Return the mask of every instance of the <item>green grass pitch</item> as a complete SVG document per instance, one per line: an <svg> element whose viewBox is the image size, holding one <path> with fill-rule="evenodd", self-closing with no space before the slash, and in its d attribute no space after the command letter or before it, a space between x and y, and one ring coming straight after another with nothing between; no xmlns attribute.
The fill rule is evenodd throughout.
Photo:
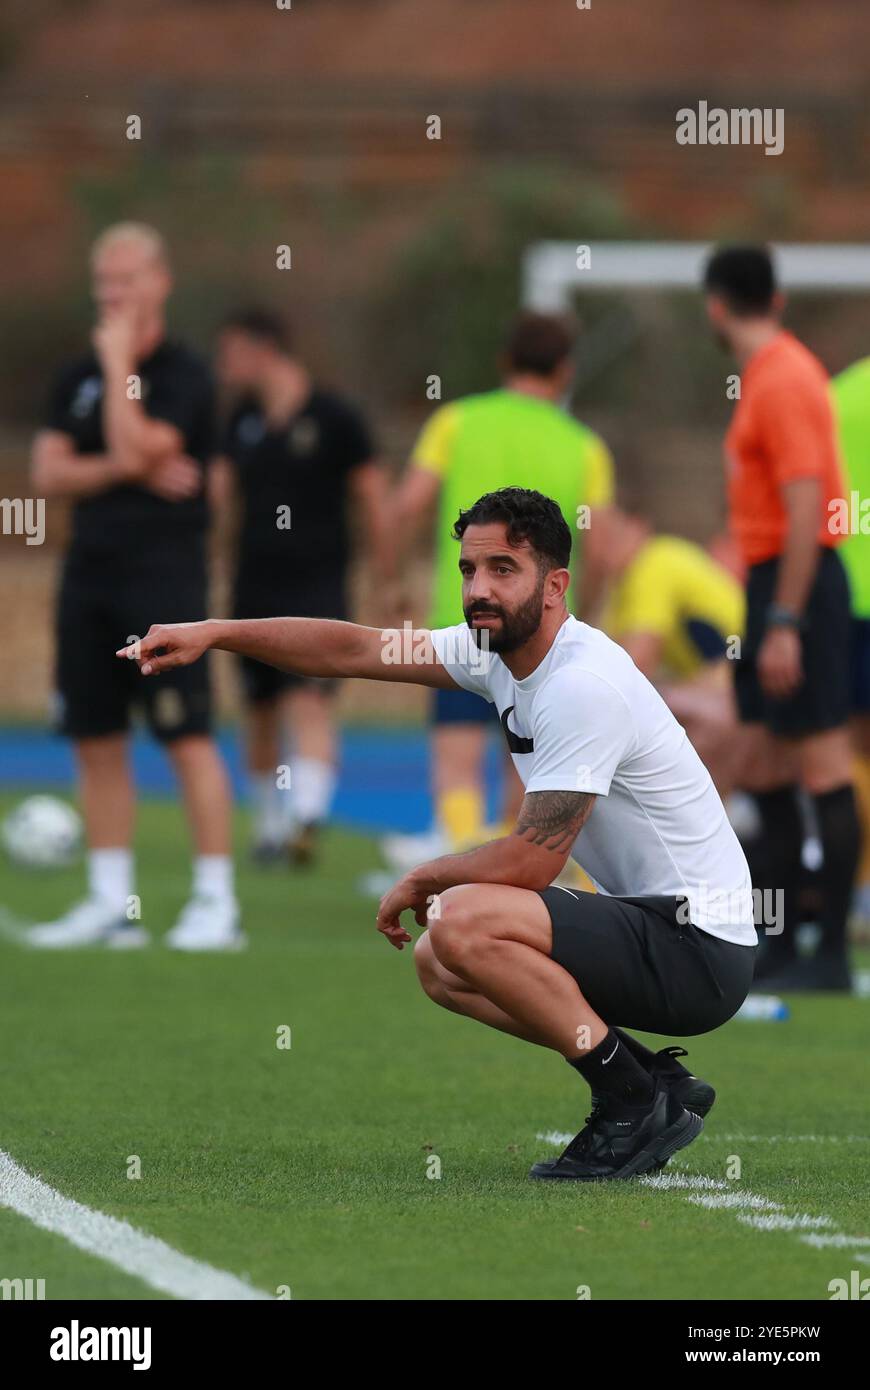
<svg viewBox="0 0 870 1390"><path fill-rule="evenodd" d="M410 949L397 954L374 931L375 904L356 895L355 880L380 862L367 838L333 829L327 836L322 863L309 874L241 869L239 885L251 947L238 955L183 957L155 944L145 952L32 953L0 939L0 1150L65 1195L120 1218L212 1266L246 1277L267 1293L289 1285L294 1299L575 1299L582 1285L597 1299L827 1299L829 1281L857 1267L852 1249L808 1246L795 1229L763 1230L740 1221L740 1208L698 1206L686 1190L659 1190L640 1182L586 1186L533 1184L525 1175L534 1159L557 1152L536 1135L579 1128L589 1107L586 1088L557 1057L438 1010L417 987ZM828 1230L866 1239L870 1120L866 1108L867 1000L825 997L794 1000L791 1020L783 1024L738 1023L690 1042L692 1068L713 1082L720 1094L702 1137L666 1170L727 1180L734 1155L742 1169L732 1188L780 1205L759 1210L830 1219ZM0 1206L0 1278L45 1278L47 1298L158 1298L153 1289ZM141 808L137 843L143 921L159 939L186 898L189 869L182 817L174 804L151 802ZM82 888L81 869L52 874L25 873L0 864L0 903L7 916L42 921L67 907ZM126 1177L132 1154L141 1160L141 1179ZM291 1048L275 1045L282 1025L291 1028Z"/></svg>

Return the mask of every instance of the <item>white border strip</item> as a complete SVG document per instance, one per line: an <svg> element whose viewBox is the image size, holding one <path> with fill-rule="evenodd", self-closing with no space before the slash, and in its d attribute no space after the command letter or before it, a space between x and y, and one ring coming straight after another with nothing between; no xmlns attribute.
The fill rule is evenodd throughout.
<svg viewBox="0 0 870 1390"><path fill-rule="evenodd" d="M0 1149L0 1205L18 1213L40 1228L59 1235L81 1250L97 1257L139 1279L160 1292L189 1301L215 1300L232 1301L271 1300L272 1296L231 1275L182 1254L156 1237L140 1232L122 1220L89 1208L63 1195L19 1166L8 1154Z"/></svg>

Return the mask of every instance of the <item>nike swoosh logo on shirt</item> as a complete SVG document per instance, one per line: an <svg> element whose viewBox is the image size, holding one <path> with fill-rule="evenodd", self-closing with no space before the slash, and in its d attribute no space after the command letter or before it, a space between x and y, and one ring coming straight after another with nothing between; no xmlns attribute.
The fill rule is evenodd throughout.
<svg viewBox="0 0 870 1390"><path fill-rule="evenodd" d="M508 723L508 717L515 707L511 705L505 709L501 716L501 723L510 753L525 754L533 752L534 748L533 739L520 736L510 729Z"/></svg>

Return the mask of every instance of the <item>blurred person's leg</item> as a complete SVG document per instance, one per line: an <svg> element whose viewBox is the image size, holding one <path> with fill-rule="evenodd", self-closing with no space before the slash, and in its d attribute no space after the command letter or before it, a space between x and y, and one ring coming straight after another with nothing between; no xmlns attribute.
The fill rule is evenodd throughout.
<svg viewBox="0 0 870 1390"><path fill-rule="evenodd" d="M317 837L330 812L337 778L337 734L334 710L336 683L324 681L304 681L289 687L281 698L282 725L289 731L290 753L290 796L284 803L284 820L293 861L301 865L310 863L315 851Z"/></svg>
<svg viewBox="0 0 870 1390"><path fill-rule="evenodd" d="M261 864L285 859L288 853L298 865L312 862L319 830L329 816L337 775L337 736L334 714L335 682L303 680L253 661L241 660L247 701L246 738L249 783L254 819L252 857Z"/></svg>
<svg viewBox="0 0 870 1390"><path fill-rule="evenodd" d="M870 923L870 619L852 618L852 730L854 750L853 773L862 831L862 851L857 873L857 883L854 904L856 917L864 924Z"/></svg>
<svg viewBox="0 0 870 1390"><path fill-rule="evenodd" d="M395 834L384 837L380 849L393 872L403 873L426 860L480 843L492 836L485 826L484 758L488 728L495 724L498 716L489 702L468 690L433 690L430 720L430 781L434 806L434 828L422 834Z"/></svg>
<svg viewBox="0 0 870 1390"><path fill-rule="evenodd" d="M850 989L847 949L847 921L854 885L860 837L852 778L853 758L848 726L851 704L849 590L842 564L835 553L822 551L801 624L802 679L795 692L784 701L766 697L753 670L758 632L753 633L753 615L762 635L776 577L776 565L759 566L765 584L750 602L744 655L737 664L737 694L742 716L749 705L759 704L761 720L780 742L790 744L798 781L811 801L824 860L818 872L820 944L811 961L796 958L793 939L788 953L791 913L787 909L785 938L769 938L768 967L782 951L784 968L765 971L771 989ZM763 805L764 795L759 800L769 855L772 841L790 839L790 850L775 862L775 872L785 876L787 861L794 862L793 825L803 826L803 818L784 805L781 777L779 803ZM772 883L788 896L797 876ZM754 686L754 693L748 698L747 675ZM753 757L750 753L748 778L752 777Z"/></svg>
<svg viewBox="0 0 870 1390"><path fill-rule="evenodd" d="M777 738L761 724L745 724L740 727L745 757L740 787L754 796L761 823L761 835L747 850L753 886L761 911L755 911L761 950L755 974L757 980L777 972L793 960L796 952L796 935L799 922L798 897L804 830L798 794L799 761L796 749L791 742Z"/></svg>
<svg viewBox="0 0 870 1390"><path fill-rule="evenodd" d="M432 735L432 771L437 823L451 844L458 845L471 841L482 832L485 819L485 799L483 785L483 762L486 744L486 727L482 724L449 723L436 725Z"/></svg>
<svg viewBox="0 0 870 1390"><path fill-rule="evenodd" d="M95 944L142 945L147 939L134 914L128 917L135 888L132 843L135 795L127 755L128 710L135 690L136 665L112 660L113 640L117 635L102 575L82 565L67 563L63 574L57 613L57 688L61 712L59 731L73 740L86 842L87 896L54 922L39 924L28 933L30 944L43 948L70 948Z"/></svg>
<svg viewBox="0 0 870 1390"><path fill-rule="evenodd" d="M152 735L164 746L177 778L190 830L193 849L191 896L165 941L173 948L187 950L233 949L242 942L235 889L231 837L232 795L225 762L212 736L210 665L207 659L188 667L169 670L155 680L139 680L135 700L144 710ZM205 576L200 565L169 564L132 585L125 599L125 615L133 632L146 632L152 611L174 611L181 621L196 621L206 613Z"/></svg>
<svg viewBox="0 0 870 1390"><path fill-rule="evenodd" d="M89 894L119 917L126 914L128 902L134 890L134 869L132 845L135 814L135 793L128 755L128 739L123 733L100 737L81 739L75 742L80 801L84 821L87 852Z"/></svg>
<svg viewBox="0 0 870 1390"><path fill-rule="evenodd" d="M815 959L819 965L848 974L847 951L847 927L860 851L860 827L852 777L854 760L851 736L848 727L840 727L807 738L800 743L801 781L813 802L822 848L822 861L819 871L822 905L819 923L821 937Z"/></svg>
<svg viewBox="0 0 870 1390"><path fill-rule="evenodd" d="M189 732L166 740L167 752L178 780L194 847L191 896L167 938L167 943L177 949L192 950L231 949L241 943L238 905L235 894L234 869L231 847L231 825L232 803L229 779L223 759L213 739L207 732Z"/></svg>
<svg viewBox="0 0 870 1390"><path fill-rule="evenodd" d="M84 820L86 843L91 851L123 847L128 849L132 841L135 811L135 794L128 756L127 734L118 733L98 737L77 739L74 743L81 808Z"/></svg>
<svg viewBox="0 0 870 1390"><path fill-rule="evenodd" d="M283 790L278 786L279 768L282 762L282 714L280 698L276 693L271 698L248 701L245 717L245 744L247 764L247 777L253 822L252 837L252 857L258 862L267 862L282 855L286 849L287 821L283 799L289 798L289 789Z"/></svg>
<svg viewBox="0 0 870 1390"><path fill-rule="evenodd" d="M861 714L853 718L852 729L854 749L854 781L861 825L861 853L857 874L856 909L858 917L863 921L870 921L870 715Z"/></svg>
<svg viewBox="0 0 870 1390"><path fill-rule="evenodd" d="M179 737L168 744L167 751L179 782L195 852L198 857L223 857L229 862L231 851L231 792L225 764L211 736L201 734Z"/></svg>

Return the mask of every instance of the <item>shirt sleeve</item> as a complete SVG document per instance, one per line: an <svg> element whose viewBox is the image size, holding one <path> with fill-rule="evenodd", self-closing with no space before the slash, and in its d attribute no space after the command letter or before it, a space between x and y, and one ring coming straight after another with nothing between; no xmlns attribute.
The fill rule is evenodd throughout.
<svg viewBox="0 0 870 1390"><path fill-rule="evenodd" d="M551 790L587 792L607 796L614 775L620 763L636 743L636 732L629 707L621 693L607 681L593 672L575 668L567 668L556 673L539 691L533 709L534 762L526 788L526 793Z"/></svg>
<svg viewBox="0 0 870 1390"><path fill-rule="evenodd" d="M589 454L585 487L585 497L580 501L591 507L603 507L613 505L615 489L615 469L613 457L608 447L600 437L594 435Z"/></svg>
<svg viewBox="0 0 870 1390"><path fill-rule="evenodd" d="M814 382L771 382L756 404L760 432L777 481L781 484L802 478L823 477L834 445L835 429L833 413L827 393Z"/></svg>
<svg viewBox="0 0 870 1390"><path fill-rule="evenodd" d="M68 366L56 374L50 388L43 417L43 427L49 430L70 433L69 409L75 385L80 378L80 374Z"/></svg>
<svg viewBox="0 0 870 1390"><path fill-rule="evenodd" d="M413 466L435 474L443 478L448 471L458 418L457 410L455 404L448 404L435 411L424 426L414 446L411 457L411 462Z"/></svg>
<svg viewBox="0 0 870 1390"><path fill-rule="evenodd" d="M493 655L478 648L474 633L463 623L451 627L431 630L430 635L437 657L457 685L482 697L492 704L493 698L488 686L488 675Z"/></svg>
<svg viewBox="0 0 870 1390"><path fill-rule="evenodd" d="M367 423L361 412L354 406L342 401L339 420L341 447L341 466L343 471L348 471L372 461L376 454L375 441Z"/></svg>

